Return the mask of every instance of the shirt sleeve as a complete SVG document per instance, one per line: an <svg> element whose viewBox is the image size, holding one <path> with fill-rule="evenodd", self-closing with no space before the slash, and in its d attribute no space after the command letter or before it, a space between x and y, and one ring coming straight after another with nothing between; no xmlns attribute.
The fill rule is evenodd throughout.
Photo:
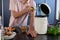
<svg viewBox="0 0 60 40"><path fill-rule="evenodd" d="M34 17L36 13L36 4L34 0L31 0L29 1L30 5L34 7Z"/></svg>
<svg viewBox="0 0 60 40"><path fill-rule="evenodd" d="M9 9L11 11L17 11L17 5L16 5L14 0L10 0Z"/></svg>
<svg viewBox="0 0 60 40"><path fill-rule="evenodd" d="M36 14L36 4L34 0L33 2L33 6L35 10L34 11L34 17Z"/></svg>

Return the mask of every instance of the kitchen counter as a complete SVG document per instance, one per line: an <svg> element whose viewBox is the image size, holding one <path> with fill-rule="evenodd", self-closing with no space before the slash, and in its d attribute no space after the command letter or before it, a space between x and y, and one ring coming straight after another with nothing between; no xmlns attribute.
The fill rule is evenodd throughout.
<svg viewBox="0 0 60 40"><path fill-rule="evenodd" d="M55 36L51 35L37 35L37 37L36 38L32 38L32 37L27 35L26 33L22 33L21 30L22 29L16 28L17 30L16 36L12 39L9 40L60 40L60 35Z"/></svg>
<svg viewBox="0 0 60 40"><path fill-rule="evenodd" d="M32 36L27 36L27 34L25 33L20 33L22 34L18 34L12 39L10 40L60 40L60 36L56 36L48 35L39 35L35 38L30 37Z"/></svg>

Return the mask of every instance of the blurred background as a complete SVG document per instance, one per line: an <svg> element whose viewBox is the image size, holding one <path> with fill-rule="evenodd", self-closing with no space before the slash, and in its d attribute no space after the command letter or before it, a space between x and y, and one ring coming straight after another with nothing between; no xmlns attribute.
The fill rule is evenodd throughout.
<svg viewBox="0 0 60 40"><path fill-rule="evenodd" d="M39 15L40 15L40 10L38 9L40 9L38 5L40 5L42 3L46 3L50 6L51 10L51 13L49 14L48 21L49 25L55 25L56 23L59 19L59 14L60 10L59 12L60 8L59 9L60 5L60 0L35 0L36 4L36 9L37 7L36 14ZM9 0L3 0L3 12L4 22L4 26L8 26L9 24L10 14L11 16L9 9ZM1 1L0 0L0 2L1 2ZM29 23L29 20L28 21Z"/></svg>

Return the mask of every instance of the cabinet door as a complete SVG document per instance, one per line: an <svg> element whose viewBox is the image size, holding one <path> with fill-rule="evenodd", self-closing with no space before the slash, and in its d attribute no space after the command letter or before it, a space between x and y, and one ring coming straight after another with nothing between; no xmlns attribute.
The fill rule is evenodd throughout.
<svg viewBox="0 0 60 40"><path fill-rule="evenodd" d="M41 15L41 11L39 5L41 5L41 4L46 2L46 0L35 0L36 4L36 16Z"/></svg>
<svg viewBox="0 0 60 40"><path fill-rule="evenodd" d="M51 13L49 15L48 20L49 24L54 24L56 15L56 5L55 7L56 3L56 0L48 0L46 1L48 5L49 5L51 9Z"/></svg>
<svg viewBox="0 0 60 40"><path fill-rule="evenodd" d="M2 16L2 0L0 0L0 16Z"/></svg>
<svg viewBox="0 0 60 40"><path fill-rule="evenodd" d="M34 16L39 15L40 15L40 10L39 12L38 4L45 3L47 1L43 0L34 0L36 3L36 15ZM28 22L27 24L29 25L30 21L30 17L29 15Z"/></svg>
<svg viewBox="0 0 60 40"><path fill-rule="evenodd" d="M8 26L9 24L10 15L9 6L9 1L11 0L3 0L3 12L4 22L4 26Z"/></svg>
<svg viewBox="0 0 60 40"><path fill-rule="evenodd" d="M36 3L38 4L39 3L43 3L47 1L45 0L35 0Z"/></svg>
<svg viewBox="0 0 60 40"><path fill-rule="evenodd" d="M56 0L35 0L36 4L40 4L38 3L42 4L40 3L46 3L50 6L51 10L51 14L50 12L48 19L49 24L54 24L55 19L56 15L56 5L55 7L56 3L55 4ZM40 11L38 9L39 9L37 5L37 16L38 15L40 15Z"/></svg>

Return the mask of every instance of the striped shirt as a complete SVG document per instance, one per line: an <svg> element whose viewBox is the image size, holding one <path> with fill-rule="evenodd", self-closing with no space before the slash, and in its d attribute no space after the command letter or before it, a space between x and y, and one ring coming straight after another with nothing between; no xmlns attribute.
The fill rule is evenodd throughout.
<svg viewBox="0 0 60 40"><path fill-rule="evenodd" d="M13 10L14 11L18 12L18 11L20 11L26 7L26 5L30 5L30 6L33 6L35 8L34 15L36 13L36 4L34 0L28 0L27 3L25 5L22 4L21 0L10 0L9 10L11 11ZM27 14L23 16L18 19L17 23L14 24L14 25L19 25L19 26L22 25L22 26L27 26L28 15L29 16L29 14ZM16 20L16 19L14 19L13 14L11 13L11 16L10 16L10 23L9 24L10 27L14 21L14 20ZM22 22L22 24L18 24ZM24 17L26 18L24 19ZM26 16L26 17L25 16ZM24 19L24 20L23 19ZM23 21L23 22L22 21Z"/></svg>

